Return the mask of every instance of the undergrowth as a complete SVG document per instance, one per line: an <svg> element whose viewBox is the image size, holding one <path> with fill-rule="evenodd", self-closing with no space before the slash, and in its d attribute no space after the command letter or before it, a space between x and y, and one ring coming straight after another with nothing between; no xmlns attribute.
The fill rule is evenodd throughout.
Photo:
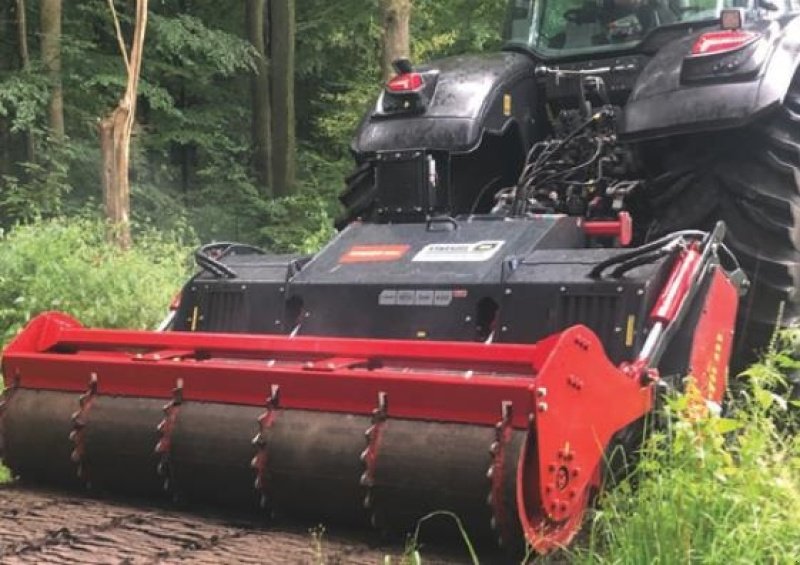
<svg viewBox="0 0 800 565"><path fill-rule="evenodd" d="M690 395L673 399L669 406L672 423L663 431L653 435L644 447L642 459L633 476L618 486L602 494L591 524L588 546L574 550L572 562L581 563L706 563L710 564L747 563L783 563L794 565L800 561L800 438L792 431L790 423L799 408L775 391L784 390L780 368L795 363L786 355L772 354L739 377L738 390L731 398L725 418L709 415L698 417Z"/></svg>
<svg viewBox="0 0 800 565"><path fill-rule="evenodd" d="M93 219L49 220L15 228L0 238L0 343L6 344L31 318L44 311L56 310L68 313L86 326L139 329L151 328L165 315L170 302L185 280L189 271L190 248L177 237L146 229L138 230L133 249L124 253L105 241L105 223Z"/></svg>
<svg viewBox="0 0 800 565"><path fill-rule="evenodd" d="M85 325L95 327L140 329L153 328L166 314L169 303L189 274L190 234L169 235L144 228L137 229L134 248L124 253L105 241L105 225L102 221L89 218L42 220L14 228L6 234L0 233L0 345L5 346L27 322L40 313L55 310L67 313ZM9 481L9 472L0 465L0 483Z"/></svg>

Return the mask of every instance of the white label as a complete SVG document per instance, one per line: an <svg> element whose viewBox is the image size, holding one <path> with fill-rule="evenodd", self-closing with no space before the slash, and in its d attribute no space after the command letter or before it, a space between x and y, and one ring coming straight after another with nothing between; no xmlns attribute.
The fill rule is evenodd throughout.
<svg viewBox="0 0 800 565"><path fill-rule="evenodd" d="M506 241L482 241L475 243L431 244L425 247L413 257L413 262L484 262L489 260L497 254Z"/></svg>
<svg viewBox="0 0 800 565"><path fill-rule="evenodd" d="M378 301L380 306L416 306L447 307L451 305L456 297L456 292L449 290L432 290L434 289L412 290L384 289L379 295ZM460 298L466 298L467 294L463 289L458 293Z"/></svg>

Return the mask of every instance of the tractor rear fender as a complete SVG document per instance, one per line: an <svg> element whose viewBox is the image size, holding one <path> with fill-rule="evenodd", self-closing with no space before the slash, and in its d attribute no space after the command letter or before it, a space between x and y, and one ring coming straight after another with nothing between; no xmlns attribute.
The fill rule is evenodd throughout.
<svg viewBox="0 0 800 565"><path fill-rule="evenodd" d="M388 99L395 95L387 90L383 93L361 122L350 147L357 156L371 155L379 152L417 150L453 153L469 153L478 147L485 133L501 135L516 124L526 143L532 138L536 108L534 62L524 55L511 53L498 53L486 55L449 57L415 69L425 78L424 98L421 102L404 109L402 97L390 104Z"/></svg>
<svg viewBox="0 0 800 565"><path fill-rule="evenodd" d="M620 137L629 141L642 141L661 137L743 126L783 102L795 72L800 64L800 18L796 15L772 21L763 21L747 26L746 30L759 33L763 38L757 45L732 52L721 57L714 55L691 56L692 46L707 29L673 42L660 50L649 63L638 78L626 107L620 130ZM695 76L687 76L687 70L691 64L699 74ZM730 63L733 71L725 70Z"/></svg>

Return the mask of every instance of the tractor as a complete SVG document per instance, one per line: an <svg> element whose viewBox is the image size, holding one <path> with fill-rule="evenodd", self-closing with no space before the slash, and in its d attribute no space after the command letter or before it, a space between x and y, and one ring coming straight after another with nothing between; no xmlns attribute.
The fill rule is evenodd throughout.
<svg viewBox="0 0 800 565"><path fill-rule="evenodd" d="M763 346L777 325L791 326L800 314L796 286L800 271L800 30L799 5L762 0L709 3L705 0L511 0L505 25L508 46L500 53L455 57L417 66L403 59L358 128L351 147L357 167L347 181L339 233L314 256L275 255L241 243L211 244L196 252L198 271L186 284L168 321L156 332L87 329L64 313L46 313L34 319L3 352L4 393L0 405L0 455L19 480L65 488L232 506L321 523L352 523L386 532L408 532L427 513L443 509L460 516L469 536L519 558L528 548L543 554L570 544L602 484L626 470L616 453L635 454L671 391L682 391L691 375L698 405L716 411L723 403L730 368Z"/></svg>

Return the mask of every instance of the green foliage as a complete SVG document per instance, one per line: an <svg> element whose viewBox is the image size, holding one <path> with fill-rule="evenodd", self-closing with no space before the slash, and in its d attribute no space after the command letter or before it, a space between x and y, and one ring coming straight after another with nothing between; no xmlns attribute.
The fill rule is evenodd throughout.
<svg viewBox="0 0 800 565"><path fill-rule="evenodd" d="M10 132L16 132L25 131L36 125L38 116L42 114L47 103L49 95L49 83L43 75L31 72L23 71L12 73L0 80L0 117L10 118Z"/></svg>
<svg viewBox="0 0 800 565"><path fill-rule="evenodd" d="M603 495L591 526L591 541L587 549L579 550L574 557L575 562L600 563L795 563L800 553L800 439L782 434L774 419L776 407L785 418L785 401L770 390L778 373L771 358L747 372L747 386L734 399L730 417L698 416L696 406L686 397L677 398L669 405L675 419L668 433L658 433L646 444L636 475Z"/></svg>
<svg viewBox="0 0 800 565"><path fill-rule="evenodd" d="M304 172L301 182L301 189L296 195L271 201L265 206L262 218L263 226L260 230L258 240L262 245L275 252L311 253L320 249L334 234L333 223L339 212L339 207L336 197L343 187L343 179L351 167L349 160L328 160L310 151L304 151L299 163Z"/></svg>
<svg viewBox="0 0 800 565"><path fill-rule="evenodd" d="M154 13L150 19L152 36L149 44L157 55L156 59L164 69L168 64L170 73L190 78L196 83L210 80L217 76L232 76L243 70L255 71L255 59L258 55L256 50L247 42L223 31L210 28L198 18L184 14L173 17L164 17Z"/></svg>
<svg viewBox="0 0 800 565"><path fill-rule="evenodd" d="M46 136L45 132L38 132L43 140L39 142L40 155L35 162L19 162L15 173L0 176L0 227L7 228L17 222L29 222L41 217L48 217L61 213L64 198L71 190L68 177L70 165L75 159L74 148L67 143L58 142Z"/></svg>
<svg viewBox="0 0 800 565"><path fill-rule="evenodd" d="M414 0L413 29L412 34L415 39L413 47L413 57L420 62L447 56L496 50L501 47L501 35L506 5L506 0L451 0L445 3L438 0Z"/></svg>
<svg viewBox="0 0 800 565"><path fill-rule="evenodd" d="M189 248L177 238L146 229L136 235L136 246L132 251L122 252L105 242L105 225L93 219L54 219L18 227L3 236L0 246L0 342L5 343L31 318L44 311L59 310L74 316L87 326L141 329L152 328L165 315L167 306L188 275Z"/></svg>

